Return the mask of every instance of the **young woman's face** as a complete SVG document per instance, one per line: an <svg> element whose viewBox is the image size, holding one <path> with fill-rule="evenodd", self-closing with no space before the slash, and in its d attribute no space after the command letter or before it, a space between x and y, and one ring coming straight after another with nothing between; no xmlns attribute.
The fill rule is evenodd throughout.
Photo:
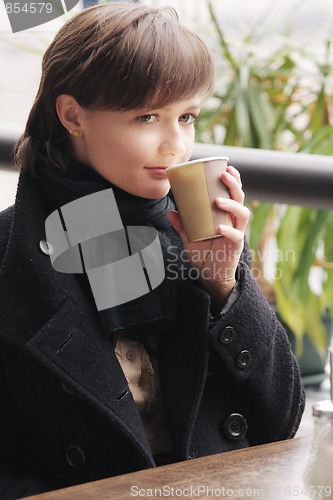
<svg viewBox="0 0 333 500"><path fill-rule="evenodd" d="M194 121L200 110L200 100L196 97L186 100L178 101L159 109L146 109L123 112L113 111L89 111L81 108L81 138L74 140L74 154L78 160L92 167L107 180L126 191L137 196L148 198L159 198L164 196L168 193L170 186L164 169L189 160L194 142Z"/></svg>

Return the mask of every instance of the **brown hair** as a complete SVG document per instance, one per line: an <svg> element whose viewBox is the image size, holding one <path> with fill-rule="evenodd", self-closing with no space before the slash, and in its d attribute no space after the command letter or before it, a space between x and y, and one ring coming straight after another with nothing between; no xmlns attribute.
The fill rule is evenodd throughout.
<svg viewBox="0 0 333 500"><path fill-rule="evenodd" d="M59 120L56 110L56 100L59 95L66 94L74 96L80 105L86 109L115 110L120 111L146 107L151 109L164 106L169 103L199 94L206 95L212 91L215 73L215 66L212 54L202 40L195 34L179 24L176 10L169 8L152 8L127 2L125 3L103 4L83 10L64 25L59 31L43 57L41 82L36 98L29 115L24 133L15 146L14 161L16 165L33 171L38 156L42 155L51 160L58 168L66 168L69 152L67 132Z"/></svg>

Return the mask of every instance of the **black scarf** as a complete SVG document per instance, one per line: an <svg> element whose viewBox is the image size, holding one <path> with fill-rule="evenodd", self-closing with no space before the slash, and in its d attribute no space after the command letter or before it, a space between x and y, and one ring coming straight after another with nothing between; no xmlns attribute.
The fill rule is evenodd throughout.
<svg viewBox="0 0 333 500"><path fill-rule="evenodd" d="M165 269L165 277L163 281L157 288L138 298L127 303L98 312L102 323L105 329L109 333L125 329L129 332L156 332L169 328L176 319L177 311L177 301L178 277L175 271L177 266L175 255L179 255L182 244L178 234L169 223L167 216L167 212L175 207L170 195L159 199L147 199L135 196L126 192L110 183L91 168L72 160L68 169L64 172L43 159L39 163L37 169L37 178L51 214L51 212L76 199L103 190L112 188L113 190L123 225L141 225L152 226L158 231L164 259ZM84 273L76 276L81 285L96 307L87 277Z"/></svg>

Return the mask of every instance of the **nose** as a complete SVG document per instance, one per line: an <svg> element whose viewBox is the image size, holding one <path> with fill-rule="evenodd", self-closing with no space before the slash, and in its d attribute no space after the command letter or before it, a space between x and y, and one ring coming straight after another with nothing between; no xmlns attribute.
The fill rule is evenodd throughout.
<svg viewBox="0 0 333 500"><path fill-rule="evenodd" d="M177 122L177 125L168 128L164 131L160 146L160 150L163 154L167 155L180 156L180 157L184 156L187 151L187 145L185 136L184 132L181 128Z"/></svg>

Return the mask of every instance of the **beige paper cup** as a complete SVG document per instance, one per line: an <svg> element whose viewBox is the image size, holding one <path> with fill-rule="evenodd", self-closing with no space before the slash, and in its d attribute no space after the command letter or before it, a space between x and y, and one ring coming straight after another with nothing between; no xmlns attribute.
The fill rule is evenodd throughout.
<svg viewBox="0 0 333 500"><path fill-rule="evenodd" d="M202 159L194 160L171 167L169 167L166 171L181 219L188 241L192 242L221 236L217 229L220 224L232 225L231 221L230 214L219 209L216 205L215 201L216 197L230 197L228 189L223 183L220 178L221 173L226 170L228 157L212 157Z"/></svg>

